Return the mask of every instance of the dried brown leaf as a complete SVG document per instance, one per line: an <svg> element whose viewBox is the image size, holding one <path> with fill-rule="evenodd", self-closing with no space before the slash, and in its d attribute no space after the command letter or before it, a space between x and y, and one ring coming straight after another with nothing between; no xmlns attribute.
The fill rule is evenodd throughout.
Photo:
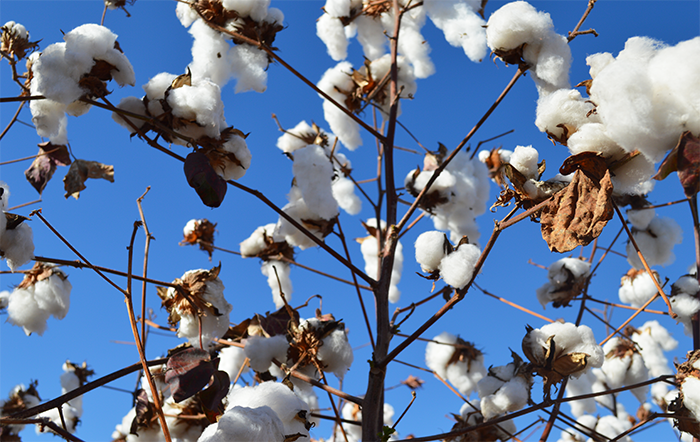
<svg viewBox="0 0 700 442"><path fill-rule="evenodd" d="M63 180L65 192L65 197L73 196L75 199L79 199L80 192L86 188L84 183L88 179L95 179L99 178L104 179L110 182L114 182L114 167L110 165L106 165L95 161L79 160L75 160L71 165L66 175Z"/></svg>
<svg viewBox="0 0 700 442"><path fill-rule="evenodd" d="M30 183L37 191L41 195L47 184L50 180L58 166L65 166L72 163L66 145L55 145L48 142L38 144L39 151L29 168L25 172L25 176Z"/></svg>
<svg viewBox="0 0 700 442"><path fill-rule="evenodd" d="M421 388L425 381L413 375L409 375L409 377L401 382L401 384L405 385L411 389L411 390L415 390L419 388Z"/></svg>
<svg viewBox="0 0 700 442"><path fill-rule="evenodd" d="M558 193L543 207L540 217L541 229L543 238L547 243L551 251L562 253L569 251L580 245L586 245L599 236L606 224L613 217L612 192L613 188L608 170L598 184L581 170L577 170L571 183L563 190Z"/></svg>

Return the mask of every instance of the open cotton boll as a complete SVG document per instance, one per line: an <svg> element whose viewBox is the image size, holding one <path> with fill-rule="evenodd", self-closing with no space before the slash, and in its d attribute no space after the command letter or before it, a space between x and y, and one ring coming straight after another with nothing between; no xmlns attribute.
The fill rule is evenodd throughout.
<svg viewBox="0 0 700 442"><path fill-rule="evenodd" d="M242 17L248 16L255 21L259 22L267 19L269 4L270 6L270 0L222 0L223 6L228 10L237 12Z"/></svg>
<svg viewBox="0 0 700 442"><path fill-rule="evenodd" d="M571 353L584 353L590 356L581 370L572 374L574 376L579 376L589 369L602 366L604 359L603 349L597 344L592 331L588 326L583 325L577 326L572 323L565 323L555 322L546 325L539 329L530 329L522 342L523 350L532 362L543 366L547 365L547 358L553 356L546 355L545 351L550 347L547 341L552 337L556 345L554 360Z"/></svg>
<svg viewBox="0 0 700 442"><path fill-rule="evenodd" d="M665 266L671 264L675 260L675 256L672 251L674 246L681 243L682 239L682 231L679 225L674 219L666 217L662 218L656 216L649 224L646 230L633 231L633 236L648 265L653 266L660 265ZM636 269L642 269L643 265L637 253L633 243L629 241L626 248L628 262Z"/></svg>
<svg viewBox="0 0 700 442"><path fill-rule="evenodd" d="M632 269L621 279L621 285L618 292L619 296L621 302L628 304L634 307L640 307L646 303L650 298L656 294L657 290L653 277L658 277L658 275L652 276L643 269L637 270Z"/></svg>
<svg viewBox="0 0 700 442"><path fill-rule="evenodd" d="M476 2L469 2L462 0L429 0L423 2L426 12L436 27L443 31L445 38L450 45L462 48L471 61L480 62L486 54L486 22L476 12L474 7L479 7Z"/></svg>
<svg viewBox="0 0 700 442"><path fill-rule="evenodd" d="M263 372L267 371L272 363L272 359L274 358L281 362L286 360L287 350L289 343L284 335L278 335L267 338L262 336L251 336L246 339L245 346L245 354L250 360L250 365L251 369L257 372Z"/></svg>
<svg viewBox="0 0 700 442"><path fill-rule="evenodd" d="M345 374L349 369L354 359L353 351L348 341L343 322L338 322L337 327L331 331L328 335L323 338L322 344L318 349L317 357L324 367L324 372L329 372L335 374L338 379L342 380ZM317 330L324 323L315 317L300 321L299 330Z"/></svg>
<svg viewBox="0 0 700 442"><path fill-rule="evenodd" d="M308 208L320 217L327 220L335 218L338 214L338 204L333 195L331 187L333 176L333 167L322 147L314 145L310 145L296 151L294 155L293 172L296 184L300 189Z"/></svg>
<svg viewBox="0 0 700 442"><path fill-rule="evenodd" d="M320 239L324 239L324 231L316 224L313 225L307 221L317 221L324 224L325 220L319 219L318 215L311 211L302 197L301 191L297 186L293 186L288 195L289 203L282 208L284 212L295 220ZM280 216L276 225L274 233L275 238L283 238L290 245L294 247L298 247L303 250L307 248L316 246L316 243L309 238L300 230L294 226L284 218Z"/></svg>
<svg viewBox="0 0 700 442"><path fill-rule="evenodd" d="M697 294L700 290L700 286L697 280L694 276L683 276L672 285L672 296L668 299L671 303L673 310L678 316L676 320L684 324L684 331L686 335L692 336L692 318L700 309L700 300L697 299Z"/></svg>
<svg viewBox="0 0 700 442"><path fill-rule="evenodd" d="M481 410L484 417L487 420L503 414L509 412L517 411L526 406L530 397L530 383L524 377L516 376L505 383L494 393L481 398Z"/></svg>
<svg viewBox="0 0 700 442"><path fill-rule="evenodd" d="M0 399L0 410L6 407L13 409L13 405L17 403L23 403L26 410L40 404L41 402L36 389L37 384L35 380L28 388L23 384L19 384L13 387L10 391L7 399ZM10 425L4 424L3 435L7 434L9 440L11 436L16 436L24 429L25 425L21 424L16 424ZM7 416L6 412L2 412L2 417Z"/></svg>
<svg viewBox="0 0 700 442"><path fill-rule="evenodd" d="M551 301L555 307L568 305L568 302L580 293L583 286L584 280L588 277L590 269L590 263L576 258L563 258L551 264L548 270L548 274L549 282L536 290L537 297L543 308Z"/></svg>
<svg viewBox="0 0 700 442"><path fill-rule="evenodd" d="M442 232L436 231L427 231L418 236L415 243L415 256L416 260L420 265L423 272L431 273L438 269L440 263L447 253L446 235Z"/></svg>
<svg viewBox="0 0 700 442"><path fill-rule="evenodd" d="M132 96L122 98L117 106L117 108L128 112L144 116L146 115L146 108L143 102L140 98ZM127 129L131 134L135 133L145 124L145 120L141 119L133 118L114 112L112 114L112 119L121 126ZM127 119L131 124L127 123Z"/></svg>
<svg viewBox="0 0 700 442"><path fill-rule="evenodd" d="M352 22L356 25L357 31L357 39L360 43L363 49L364 56L368 59L373 60L378 58L386 53L387 37L381 22L378 18L365 15L361 15Z"/></svg>
<svg viewBox="0 0 700 442"><path fill-rule="evenodd" d="M347 56L347 49L349 42L346 36L343 22L337 16L333 16L330 12L326 11L316 22L316 29L317 35L326 46L328 54L333 60L338 61L344 60Z"/></svg>
<svg viewBox="0 0 700 442"><path fill-rule="evenodd" d="M421 29L425 23L425 8L412 8L405 11L402 16L400 36L402 37L398 39L398 48L399 54L405 56L411 67L411 76L415 75L416 78L427 78L435 72L435 67L429 56L431 50L430 46L421 33ZM393 8L388 14L382 14L381 19L387 35L393 35L395 21ZM409 65L400 69L404 74ZM404 92L408 94L412 92Z"/></svg>
<svg viewBox="0 0 700 442"><path fill-rule="evenodd" d="M359 125L342 111L329 101L324 99L323 103L324 117L331 129L337 136L344 146L351 150L356 149L362 142L359 130ZM326 93L342 106L345 100L345 96L341 91L351 91L354 87L350 74L352 73L352 65L348 62L342 62L326 71L317 85L319 89Z"/></svg>
<svg viewBox="0 0 700 442"><path fill-rule="evenodd" d="M605 354L605 360L601 368L606 378L606 383L609 388L615 389L627 385L631 385L645 381L649 379L649 375L648 370L644 363L642 356L635 347L633 341L617 337L613 337L604 345L603 350ZM643 403L645 400L648 387L644 386L630 390L638 400Z"/></svg>
<svg viewBox="0 0 700 442"><path fill-rule="evenodd" d="M232 75L237 81L235 92L246 92L252 90L261 93L265 91L267 87L267 68L269 63L267 54L263 51L253 46L246 44L240 44L231 48L229 53Z"/></svg>
<svg viewBox="0 0 700 442"><path fill-rule="evenodd" d="M194 39L191 50L192 56L192 61L189 66L193 79L198 80L207 79L222 87L228 82L232 75L229 54L229 45L224 34L209 27L203 20L198 18L191 25L189 32Z"/></svg>
<svg viewBox="0 0 700 442"><path fill-rule="evenodd" d="M233 154L238 162L231 161L228 157L224 157L222 169L215 170L225 180L237 180L244 176L247 171L250 167L252 155L244 138L234 134L222 145L223 150Z"/></svg>
<svg viewBox="0 0 700 442"><path fill-rule="evenodd" d="M233 390L228 396L229 404L228 402L227 411L235 407L257 408L266 406L271 408L279 418L283 426L284 431L284 435L296 434L299 433L308 438L309 434L305 424L305 416L309 409L307 404L294 394L292 390L282 383L270 382L265 382L253 387L245 387Z"/></svg>
<svg viewBox="0 0 700 442"><path fill-rule="evenodd" d="M631 338L637 345L651 376L654 377L665 375L673 374L673 370L669 367L667 358L665 356L663 351L670 351L676 348L678 343L670 334L667 330L656 321L648 321L639 328L632 334ZM651 395L657 403L660 403L668 392L670 387L664 383L655 383L651 388Z"/></svg>
<svg viewBox="0 0 700 442"><path fill-rule="evenodd" d="M35 247L33 241L33 231L27 222L23 222L16 227L10 230L5 230L0 239L0 250L4 252L4 257L9 268L13 272L18 268L29 262L34 256Z"/></svg>
<svg viewBox="0 0 700 442"><path fill-rule="evenodd" d="M539 154L537 150L531 146L517 146L510 158L510 164L527 178L531 178L535 179L538 178L538 158Z"/></svg>
<svg viewBox="0 0 700 442"><path fill-rule="evenodd" d="M484 363L483 353L475 348L472 343L467 342L447 332L444 332L427 344L425 355L426 365L438 375L452 383L464 396L468 396L476 390L477 383L486 375L486 369ZM459 358L454 358L454 354L460 354Z"/></svg>
<svg viewBox="0 0 700 442"><path fill-rule="evenodd" d="M214 423L208 426L197 440L201 442L226 442L236 440L254 442L265 442L283 440L285 436L284 426L275 412L268 406L262 406L253 408L241 406L237 406L228 410Z"/></svg>
<svg viewBox="0 0 700 442"><path fill-rule="evenodd" d="M308 145L305 137L316 132L314 130L304 119L293 128L286 130L283 135L279 137L276 144L279 149L286 153L291 153Z"/></svg>
<svg viewBox="0 0 700 442"><path fill-rule="evenodd" d="M569 80L569 70L572 58L568 41L565 37L550 31L544 38L538 47L535 45L526 45L523 51L523 56L526 61L532 65L531 72L540 96L554 92L560 89L566 89L570 87Z"/></svg>
<svg viewBox="0 0 700 442"><path fill-rule="evenodd" d="M281 294L283 292L288 303L292 297L293 289L292 282L290 278L290 267L288 263L276 260L270 260L262 262L261 269L262 274L267 277L267 282L272 292L274 304L278 309L284 306L284 301Z"/></svg>
<svg viewBox="0 0 700 442"><path fill-rule="evenodd" d="M458 337L448 332L443 332L439 335L434 337L432 341L427 343L425 353L425 361L427 366L445 380L447 376L446 368L451 358L455 351L454 345L457 341Z"/></svg>
<svg viewBox="0 0 700 442"><path fill-rule="evenodd" d="M338 206L351 215L356 215L361 211L362 205L362 201L355 192L355 184L349 179L343 176L339 176L333 181L331 189L333 196L337 202Z"/></svg>
<svg viewBox="0 0 700 442"><path fill-rule="evenodd" d="M572 89L560 89L550 94L541 96L538 98L535 124L540 131L550 134L556 139L562 139L565 134L565 129L561 125L565 126L570 136L574 131L585 124L598 121L596 114L588 114L595 106L589 101L584 99L578 90Z"/></svg>
<svg viewBox="0 0 700 442"><path fill-rule="evenodd" d="M590 371L577 378L570 378L567 383L566 388L566 397L574 397L586 395L593 393L592 385L595 380L595 377ZM591 397L588 398L569 402L571 408L571 412L574 417L578 418L586 414L590 414L595 413L597 408L595 400Z"/></svg>
<svg viewBox="0 0 700 442"><path fill-rule="evenodd" d="M408 62L412 61L408 57L400 56L397 59L398 74L397 85L402 98L410 98L416 93L417 89L416 78L425 78L418 76L413 66ZM369 66L372 77L378 80L384 77L391 70L391 58L390 54L386 54L381 57L372 61ZM391 103L388 96L388 86L385 86L387 97L379 107L382 112L382 116L386 121L389 116ZM401 114L400 101L397 111L397 115ZM401 31L404 39L407 36L403 34L404 30L403 26Z"/></svg>
<svg viewBox="0 0 700 442"><path fill-rule="evenodd" d="M541 40L553 29L553 23L548 13L539 12L532 6L523 0L505 4L491 15L488 21L486 31L488 45L491 50L501 49L506 50L512 50L524 44Z"/></svg>
<svg viewBox="0 0 700 442"><path fill-rule="evenodd" d="M192 83L192 86L185 85L170 90L167 100L168 104L172 107L172 112L174 116L187 120L196 120L202 133L197 136L205 135L214 138L218 138L221 130L225 128L224 109L224 105L221 99L221 90L219 86L213 82L207 79L203 79ZM187 126L188 130L192 125Z"/></svg>
<svg viewBox="0 0 700 442"><path fill-rule="evenodd" d="M639 230L646 230L653 219L655 218L656 214L655 210L653 208L649 209L631 209L627 210L627 217L629 221L633 227Z"/></svg>
<svg viewBox="0 0 700 442"><path fill-rule="evenodd" d="M248 372L249 368L247 365L241 370L246 358L245 352L243 348L231 346L228 346L221 349L219 353L219 364L218 369L227 373L231 382L235 379L239 372L244 373Z"/></svg>
<svg viewBox="0 0 700 442"><path fill-rule="evenodd" d="M264 226L259 226L247 239L240 243L240 252L243 257L248 257L255 256L264 250L267 246L266 238L273 238L275 228L276 224L270 223Z"/></svg>
<svg viewBox="0 0 700 442"><path fill-rule="evenodd" d="M451 286L457 289L462 289L472 278L475 266L481 254L480 250L476 245L466 243L461 245L452 253L444 257L441 261L439 265L440 274L444 281Z"/></svg>
<svg viewBox="0 0 700 442"><path fill-rule="evenodd" d="M362 442L362 429L361 425L355 425L342 423L345 436L339 428L328 440L330 442L346 442L346 436L348 442ZM350 402L345 402L341 411L341 417L346 420L353 421L361 423L363 418L361 408L355 404ZM385 402L383 409L383 422L385 426L390 427L393 425L393 416L395 413L393 406ZM388 440L396 440L397 433L393 433Z"/></svg>

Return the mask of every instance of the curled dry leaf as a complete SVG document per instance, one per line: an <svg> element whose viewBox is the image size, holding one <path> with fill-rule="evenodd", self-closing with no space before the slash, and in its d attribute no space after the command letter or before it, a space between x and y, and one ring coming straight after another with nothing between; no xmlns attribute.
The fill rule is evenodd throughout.
<svg viewBox="0 0 700 442"><path fill-rule="evenodd" d="M170 387L173 398L177 403L187 399L195 394L208 384L215 370L208 352L198 348L189 348L171 356L168 360L165 375L165 381Z"/></svg>
<svg viewBox="0 0 700 442"><path fill-rule="evenodd" d="M184 170L188 183L197 193L204 204L210 207L219 207L223 201L227 190L227 184L225 180L217 174L206 155L200 150L189 154L186 158L184 165Z"/></svg>
<svg viewBox="0 0 700 442"><path fill-rule="evenodd" d="M562 253L569 251L580 245L586 245L599 236L606 224L613 216L612 192L613 188L609 171L606 170L602 179L597 182L580 169L575 172L574 177L570 184L563 190L554 195L541 211L540 220L542 235L551 251Z"/></svg>
<svg viewBox="0 0 700 442"><path fill-rule="evenodd" d="M214 234L216 230L216 223L212 223L207 219L202 219L197 221L196 219L194 228L190 233L185 234L183 239L179 244L180 246L189 245L199 245L200 249L205 251L209 254L209 259L211 262L212 255L214 248L213 244L214 242Z"/></svg>
<svg viewBox="0 0 700 442"><path fill-rule="evenodd" d="M79 160L75 160L71 165L66 175L63 180L65 192L65 197L73 196L75 199L79 199L80 192L86 188L85 181L90 178L94 179L101 178L114 183L114 167L111 165L106 165L95 161Z"/></svg>
<svg viewBox="0 0 700 442"><path fill-rule="evenodd" d="M677 171L680 180L684 190L685 195L689 198L697 194L700 190L700 139L687 130L682 134L676 147L669 153L660 166L658 172L653 178L657 180L662 180L672 172Z"/></svg>
<svg viewBox="0 0 700 442"><path fill-rule="evenodd" d="M56 275L63 280L67 279L67 276L59 269L53 266L37 261L32 268L24 274L24 278L17 288L21 289L25 289L35 284L39 281L46 279L53 275Z"/></svg>
<svg viewBox="0 0 700 442"><path fill-rule="evenodd" d="M417 390L415 389L421 388L425 381L413 375L409 375L409 377L401 382L401 384L405 385L412 390Z"/></svg>
<svg viewBox="0 0 700 442"><path fill-rule="evenodd" d="M25 172L25 176L29 182L37 191L41 195L47 184L52 177L57 167L70 165L71 161L69 153L65 145L54 145L49 142L45 142L38 145L39 151L29 168Z"/></svg>
<svg viewBox="0 0 700 442"><path fill-rule="evenodd" d="M136 392L135 399L135 416L131 423L129 434L138 435L138 430L145 428L153 428L157 426L158 418L153 403L150 402L148 395L145 389L140 389Z"/></svg>

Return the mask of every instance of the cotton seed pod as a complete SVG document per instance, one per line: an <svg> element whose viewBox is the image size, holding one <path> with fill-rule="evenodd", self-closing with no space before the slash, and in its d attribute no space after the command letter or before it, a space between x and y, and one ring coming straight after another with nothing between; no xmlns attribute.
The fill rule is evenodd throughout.
<svg viewBox="0 0 700 442"><path fill-rule="evenodd" d="M674 419L674 426L681 431L691 434L694 438L700 438L700 350L695 350L688 353L686 362L677 366L676 382L680 387L680 392L677 398L670 403L668 409L676 414L678 418Z"/></svg>

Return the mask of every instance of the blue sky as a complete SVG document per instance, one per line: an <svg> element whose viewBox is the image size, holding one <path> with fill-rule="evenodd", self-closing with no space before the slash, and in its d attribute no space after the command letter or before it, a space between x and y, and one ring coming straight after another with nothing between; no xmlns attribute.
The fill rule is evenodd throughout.
<svg viewBox="0 0 700 442"><path fill-rule="evenodd" d="M155 237L149 257L149 276L168 282L190 269L209 268L220 261L227 299L235 306L230 319L235 324L255 314L275 309L265 278L260 274L258 261L215 251L212 263L196 247L178 247L186 221L205 217L217 224L216 246L234 250L257 226L276 221L277 216L254 197L231 189L218 210L203 206L184 178L182 164L154 150L115 124L105 110L95 108L82 117L69 119L68 130L72 152L78 158L115 165L115 183L91 179L78 200L64 198L61 179L66 170L58 170L44 192L42 202L13 211L24 215L37 208L67 240L96 265L126 270L128 237L139 215L136 200L150 186L143 206L149 229ZM21 328L0 322L0 395L5 396L14 385L37 379L43 400L59 396L63 361L86 362L100 377L137 361L122 295L90 271L66 268L73 286L70 312L63 322L51 319L44 336L25 336ZM403 102L400 120L427 148L436 149L439 141L449 148L456 146L501 92L516 69L488 59L475 65L458 49L447 45L441 32L428 22L423 30L437 73L419 82L415 100ZM241 183L265 193L275 203L283 207L292 178L290 162L274 145L280 134L270 114L275 113L284 127L293 128L302 118L326 128L319 97L278 64L270 67L267 92L236 94L232 83L222 90L227 122L246 133L254 161ZM599 1L582 29L595 28L600 36L582 35L570 43L574 59L570 76L572 85L589 78L585 56L604 51L617 54L630 36L648 36L672 45L699 35L700 5L697 1ZM175 2L139 0L129 8L130 19L120 10L108 12L105 25L113 31L136 72L136 88L110 85L112 103L128 95L142 96L141 86L159 72L183 73L190 60L191 37L175 18ZM560 257L549 253L536 224L526 221L503 232L476 283L487 290L554 319L575 320L577 308L541 310L534 291L546 282L546 271L527 262L547 266ZM519 352L526 323L538 328L545 323L471 289L466 299L423 335L429 339L446 330L474 343L485 352L486 366L510 362L510 348ZM514 133L482 146L512 149L517 145L533 145L550 166L544 177L554 175L568 151L551 143L534 125L537 94L531 78L521 78L506 99L471 141L472 145L514 128ZM294 306L319 293L323 298L323 311L345 321L356 359L342 387L354 396L364 394L369 343L353 288L293 267ZM43 48L62 39L62 34L82 24L101 20L102 3L98 1L1 1L0 22L12 20L23 24ZM315 21L321 14L322 1L272 1L284 12L286 29L274 41L282 58L314 82L334 63L315 34ZM387 388L412 374L427 380L399 429L401 436L438 433L451 429L450 413L458 413L461 401L430 374L395 363L388 369ZM84 397L84 414L76 435L86 441L109 440L112 430L131 406L130 394L101 388ZM400 302L390 310L419 301L430 293L430 283L414 275L420 269L413 258L413 242L419 233L434 227L425 219L402 239L405 257ZM675 218L684 230L684 241L675 250L676 262L657 271L673 283L694 260L691 222L687 204L657 210L658 214ZM33 128L17 123L1 142L0 162L34 155L41 140ZM593 279L590 295L616 302L619 279L629 268L624 258L611 255ZM586 7L587 1L533 1L534 6L551 14L557 32L564 34L575 27ZM11 186L10 207L36 200L39 196L23 177L28 161L0 166L0 179ZM77 258L37 218L31 222L37 255L71 260ZM356 180L373 178L376 170L376 147L366 133L363 146L348 154ZM320 249L310 249L296 255L299 262L348 279L351 274ZM680 342L678 349L667 356L681 360L693 344L671 318L647 314L638 323L657 318ZM682 191L674 175L659 184L649 198L655 204L682 199ZM159 357L182 340L156 332L148 338L147 357ZM442 306L439 298L420 307L400 329L408 334ZM344 232L349 239L366 235L358 220L372 216L367 202L360 217L340 216ZM397 182L423 161L421 154L397 151ZM407 388L388 390L386 397L400 415L411 398ZM480 217L481 245L485 243L496 220L507 214L503 209ZM400 360L423 366L425 343L417 342L400 355ZM0 69L2 98L18 94L6 61ZM664 422L634 440L670 440L675 436ZM158 323L165 324L167 317L152 286L146 296ZM4 127L16 111L16 103L0 104L0 126ZM612 220L599 242L606 247L620 228L619 220ZM584 322L592 327L599 342L606 336L606 328L588 314ZM0 274L0 289L5 290L21 282L21 275ZM362 63L361 46L353 40L348 58L357 69ZM405 131L399 130L396 145L421 151ZM137 378L133 375L112 384L116 387L132 391ZM137 269L141 269L144 236L141 231L136 241ZM639 404L629 393L620 396L632 415ZM329 425L311 430L315 438L330 437ZM616 325L626 318L625 311L615 310L608 319ZM350 242L353 261L363 265L358 244ZM37 437L30 428L23 433L24 440L48 440L50 436ZM504 3L491 0L486 9L487 16ZM301 313L312 317L317 299ZM328 245L341 250L339 240L329 236ZM25 108L19 120L30 123L31 116ZM172 150L184 156L189 150L176 145ZM374 197L377 187L370 183L364 187ZM491 186L490 202L495 200L498 188ZM371 294L365 292L365 303L372 308ZM654 301L653 308L664 310L662 301ZM622 242L612 249L624 253ZM532 390L539 397L539 382Z"/></svg>

